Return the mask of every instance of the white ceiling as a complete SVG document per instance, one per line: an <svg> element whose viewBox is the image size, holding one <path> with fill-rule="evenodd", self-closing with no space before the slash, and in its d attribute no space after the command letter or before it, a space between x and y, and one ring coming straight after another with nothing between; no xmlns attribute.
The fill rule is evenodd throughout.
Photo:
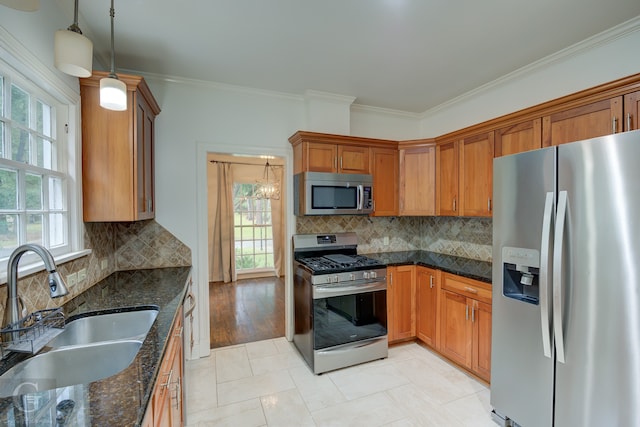
<svg viewBox="0 0 640 427"><path fill-rule="evenodd" d="M419 113L601 32L640 15L640 0L182 0L115 0L115 40L117 69L174 77L209 81L301 95L308 89L355 97L358 104ZM109 0L80 0L80 28L93 40L95 53L108 68L110 43ZM69 24L72 20L73 0L63 0L69 3Z"/></svg>

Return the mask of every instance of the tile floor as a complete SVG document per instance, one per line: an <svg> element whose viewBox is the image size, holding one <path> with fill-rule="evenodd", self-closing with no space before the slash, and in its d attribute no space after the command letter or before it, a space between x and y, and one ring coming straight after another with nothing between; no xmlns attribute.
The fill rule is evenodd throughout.
<svg viewBox="0 0 640 427"><path fill-rule="evenodd" d="M474 427L478 426L497 427L490 419L489 388L459 370L416 342L390 347L389 358L335 371L318 376L313 375L293 345L283 337L245 344L214 349L209 357L186 362L187 410L187 427L226 426L241 427L264 426L350 426L379 426L402 427L413 426Z"/></svg>

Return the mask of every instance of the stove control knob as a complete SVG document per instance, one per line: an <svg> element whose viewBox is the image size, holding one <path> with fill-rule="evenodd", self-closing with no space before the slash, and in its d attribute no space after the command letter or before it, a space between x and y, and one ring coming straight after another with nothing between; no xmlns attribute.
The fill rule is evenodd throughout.
<svg viewBox="0 0 640 427"><path fill-rule="evenodd" d="M373 271L370 272L370 277L373 279L377 278L377 272Z"/></svg>
<svg viewBox="0 0 640 427"><path fill-rule="evenodd" d="M338 275L334 275L336 276L333 276L332 281L337 283L339 280L339 279Z"/></svg>
<svg viewBox="0 0 640 427"><path fill-rule="evenodd" d="M331 276L327 276L325 279L326 283L330 284L332 281L332 280Z"/></svg>
<svg viewBox="0 0 640 427"><path fill-rule="evenodd" d="M350 273L349 278L349 280L354 281L356 278L354 273Z"/></svg>
<svg viewBox="0 0 640 427"><path fill-rule="evenodd" d="M370 277L371 273L369 272L365 272L367 271L363 272L363 278L366 279L370 279L371 275Z"/></svg>

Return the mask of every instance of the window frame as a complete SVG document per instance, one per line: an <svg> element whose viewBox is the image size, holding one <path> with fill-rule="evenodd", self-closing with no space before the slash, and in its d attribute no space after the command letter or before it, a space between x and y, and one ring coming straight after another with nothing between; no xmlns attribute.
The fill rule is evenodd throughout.
<svg viewBox="0 0 640 427"><path fill-rule="evenodd" d="M80 98L78 87L73 88L55 72L45 65L10 35L0 32L0 73L5 77L4 88L10 87L10 82L27 91L37 99L55 109L51 139L56 145L57 168L53 171L30 165L24 168L32 172L44 171L51 175L65 175L63 193L66 198L66 245L50 250L57 264L70 261L89 254L90 250L84 248L84 224L82 220L81 171L81 157ZM41 259L29 251L21 259L19 270L20 275L33 273L45 269ZM0 284L6 283L8 257L2 257L0 261ZM0 166L18 162L2 159ZM30 120L35 116L36 112L32 110ZM5 136L10 131L5 127ZM0 115L6 119L3 111Z"/></svg>

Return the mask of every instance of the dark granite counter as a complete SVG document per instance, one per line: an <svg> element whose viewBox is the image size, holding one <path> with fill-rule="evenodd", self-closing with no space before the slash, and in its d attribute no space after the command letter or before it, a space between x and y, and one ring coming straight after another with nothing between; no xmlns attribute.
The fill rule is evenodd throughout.
<svg viewBox="0 0 640 427"><path fill-rule="evenodd" d="M492 283L492 265L490 262L474 260L466 258L425 251L405 251L403 252L394 252L362 254L377 260L388 266L409 265L419 265L440 270L476 280Z"/></svg>
<svg viewBox="0 0 640 427"><path fill-rule="evenodd" d="M150 399L160 363L164 353L170 329L184 297L191 269L187 267L167 268L116 272L66 303L62 308L67 318L92 311L110 310L139 305L155 305L159 307L158 316L131 365L116 375L94 382L0 399L0 425L13 426L137 426L141 423ZM61 414L55 407L64 400L73 400L73 410L63 424L56 421L56 416ZM0 363L0 372L4 372L24 356L8 357ZM110 357L104 354L105 361Z"/></svg>

